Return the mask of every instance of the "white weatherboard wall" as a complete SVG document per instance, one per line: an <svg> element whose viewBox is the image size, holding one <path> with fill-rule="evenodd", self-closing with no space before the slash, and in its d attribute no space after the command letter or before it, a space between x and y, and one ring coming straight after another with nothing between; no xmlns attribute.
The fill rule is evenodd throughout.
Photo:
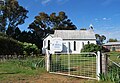
<svg viewBox="0 0 120 83"><path fill-rule="evenodd" d="M67 49L68 45L67 45L69 41L70 43L70 47L69 50L70 48L70 53L73 54L79 54L82 48L83 48L83 42L85 46L85 44L88 44L88 40L67 40L63 40L63 48L62 52L67 52ZM96 41L92 40L89 40L89 43L93 43L96 44ZM74 50L74 41L76 42L76 50Z"/></svg>
<svg viewBox="0 0 120 83"><path fill-rule="evenodd" d="M46 50L48 49L48 40L50 40L50 46L51 46L51 42L53 37L51 36L53 35L50 35L46 37L43 41L43 43L42 54L46 54ZM51 52L51 50L49 50L50 54ZM51 49L51 47L49 48Z"/></svg>
<svg viewBox="0 0 120 83"><path fill-rule="evenodd" d="M62 51L63 53L67 53L68 45L68 41L70 43L70 47L69 50L70 48L70 53L73 54L79 54L80 53L82 48L83 48L83 42L85 46L85 44L88 44L88 42L89 41L89 43L91 43L97 44L96 43L96 41L95 40L64 40L62 42ZM42 50L44 55L46 52L47 47L48 49L48 40L50 40L50 51L49 49L50 54L54 54L55 52L53 48L52 47L52 41L53 43L52 38L53 37L49 36L43 41L43 49ZM74 41L76 42L76 50L74 50Z"/></svg>
<svg viewBox="0 0 120 83"><path fill-rule="evenodd" d="M85 44L92 43L96 44L96 40L94 31L92 30L55 30L54 34L52 34L46 35L48 36L44 38L43 42L43 46L42 53L45 54L46 53L46 49L48 49L48 42L50 39L50 51L49 49L50 54L54 54L55 52L53 48L52 47L53 44L51 43L53 42L52 39L57 38L62 38L63 42L62 40L62 52L63 52L67 53L67 49L70 49L70 53L73 54L78 54L82 51L81 50ZM74 47L76 47L76 50L74 50ZM69 47L68 45L69 42Z"/></svg>

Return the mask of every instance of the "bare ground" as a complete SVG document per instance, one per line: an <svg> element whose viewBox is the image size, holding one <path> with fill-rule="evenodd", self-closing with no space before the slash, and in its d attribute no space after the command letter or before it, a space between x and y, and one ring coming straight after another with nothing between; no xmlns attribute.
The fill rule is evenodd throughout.
<svg viewBox="0 0 120 83"><path fill-rule="evenodd" d="M21 77L23 76L17 76L12 78L11 76L9 80L4 80L1 82L0 83L99 83L95 80L84 79L78 78L65 76L52 74L46 73L36 76L23 77L25 76Z"/></svg>

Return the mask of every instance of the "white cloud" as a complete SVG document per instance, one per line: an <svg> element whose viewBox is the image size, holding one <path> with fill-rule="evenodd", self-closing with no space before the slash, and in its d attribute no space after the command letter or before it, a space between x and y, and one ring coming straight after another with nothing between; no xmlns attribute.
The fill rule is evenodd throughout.
<svg viewBox="0 0 120 83"><path fill-rule="evenodd" d="M55 1L59 4L64 4L70 0L57 0Z"/></svg>
<svg viewBox="0 0 120 83"><path fill-rule="evenodd" d="M57 2L59 4L63 4L67 2L68 1L70 0L42 0L41 3L43 5L45 5L49 3L50 2ZM35 0L37 1L39 0Z"/></svg>
<svg viewBox="0 0 120 83"><path fill-rule="evenodd" d="M52 0L42 0L41 4L42 3L44 5L50 2Z"/></svg>
<svg viewBox="0 0 120 83"><path fill-rule="evenodd" d="M120 29L120 26L106 26L108 27L104 26L102 26L96 29L95 30L96 33L101 35L105 35L107 39L105 40L108 40L110 38L114 38L115 40L115 38L119 40L120 40L120 36L118 35L120 32L119 27Z"/></svg>
<svg viewBox="0 0 120 83"><path fill-rule="evenodd" d="M107 21L107 20L111 20L111 18L107 18L106 17L102 18L102 20Z"/></svg>
<svg viewBox="0 0 120 83"><path fill-rule="evenodd" d="M106 21L110 21L112 19L110 18L102 17L104 18L96 18L94 19L96 23L97 22Z"/></svg>
<svg viewBox="0 0 120 83"><path fill-rule="evenodd" d="M107 20L107 18L102 18L103 20Z"/></svg>
<svg viewBox="0 0 120 83"><path fill-rule="evenodd" d="M95 21L98 21L98 18L95 18Z"/></svg>
<svg viewBox="0 0 120 83"><path fill-rule="evenodd" d="M106 34L107 40L111 38L117 39L120 40L120 36L118 35L120 32L119 30L114 31L116 30L111 31L107 32L108 31L104 32L105 36Z"/></svg>

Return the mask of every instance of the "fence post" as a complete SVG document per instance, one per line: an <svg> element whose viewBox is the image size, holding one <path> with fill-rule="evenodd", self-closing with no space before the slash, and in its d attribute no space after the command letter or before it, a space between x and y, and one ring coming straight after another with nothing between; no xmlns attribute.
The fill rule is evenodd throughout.
<svg viewBox="0 0 120 83"><path fill-rule="evenodd" d="M97 72L96 70L97 75L97 79L100 80L99 75L100 77L101 69L101 63L100 59L101 61L100 51L98 51L97 54L97 62L96 60L97 63L96 68Z"/></svg>
<svg viewBox="0 0 120 83"><path fill-rule="evenodd" d="M68 56L68 73L70 76L70 42L68 42L67 52Z"/></svg>
<svg viewBox="0 0 120 83"><path fill-rule="evenodd" d="M46 68L49 73L50 70L50 54L48 50L46 50Z"/></svg>
<svg viewBox="0 0 120 83"><path fill-rule="evenodd" d="M107 74L107 68L108 58L107 54L103 53L102 54L102 73Z"/></svg>
<svg viewBox="0 0 120 83"><path fill-rule="evenodd" d="M70 42L68 42L67 51L68 56L70 53Z"/></svg>

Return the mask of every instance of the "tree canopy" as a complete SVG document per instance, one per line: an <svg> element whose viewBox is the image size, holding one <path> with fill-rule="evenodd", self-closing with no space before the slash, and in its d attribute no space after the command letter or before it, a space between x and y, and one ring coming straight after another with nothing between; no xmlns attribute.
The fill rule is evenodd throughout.
<svg viewBox="0 0 120 83"><path fill-rule="evenodd" d="M82 28L79 30L88 30L86 28Z"/></svg>
<svg viewBox="0 0 120 83"><path fill-rule="evenodd" d="M119 40L110 38L108 41L109 42L117 42Z"/></svg>
<svg viewBox="0 0 120 83"><path fill-rule="evenodd" d="M38 16L35 16L35 20L30 24L28 28L38 33L39 35L40 36L44 36L48 33L53 33L54 30L75 30L76 28L76 26L72 23L70 19L68 19L67 14L66 16L65 12L61 11L57 16L56 13L52 13L49 15L44 12L40 12Z"/></svg>
<svg viewBox="0 0 120 83"><path fill-rule="evenodd" d="M17 26L23 24L25 20L27 17L28 9L27 11L24 7L20 6L17 0L6 0L4 6L2 6L1 10L2 12L0 16L1 20L0 21L1 24L0 25L1 30L5 30L5 29L9 28L9 30L13 29L14 31L16 27L17 29Z"/></svg>
<svg viewBox="0 0 120 83"><path fill-rule="evenodd" d="M103 41L107 39L106 38L104 35L95 34L95 36L97 40L97 44L101 45L102 43L103 45Z"/></svg>

